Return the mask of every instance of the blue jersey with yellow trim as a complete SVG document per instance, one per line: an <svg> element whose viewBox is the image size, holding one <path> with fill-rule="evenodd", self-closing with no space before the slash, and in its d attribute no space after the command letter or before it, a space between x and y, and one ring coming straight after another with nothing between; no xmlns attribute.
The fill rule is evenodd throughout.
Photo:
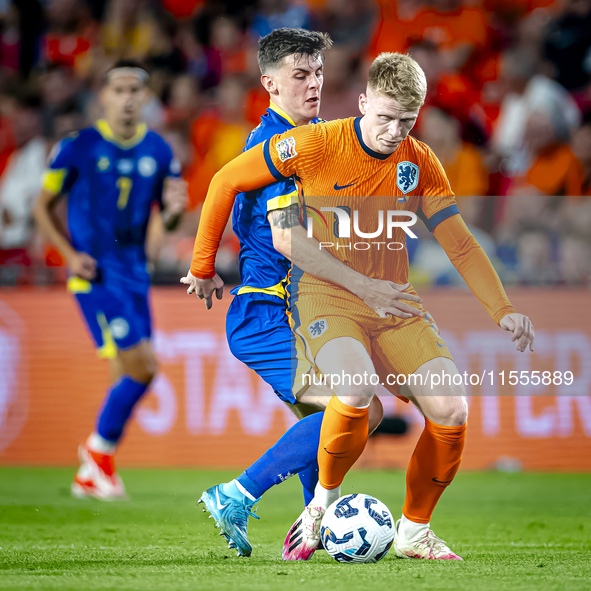
<svg viewBox="0 0 591 591"><path fill-rule="evenodd" d="M171 149L162 137L140 125L135 136L128 141L118 141L113 135L106 121L98 121L96 127L86 129L60 142L50 156L49 168L44 175L44 187L52 192L68 194L68 227L74 248L90 255L97 260L97 282L113 287L143 293L149 288L149 276L146 265L145 242L148 223L152 205L156 203L162 207L163 185L166 177L179 177L180 166Z"/></svg>
<svg viewBox="0 0 591 591"><path fill-rule="evenodd" d="M240 242L239 262L241 285L231 290L232 295L255 292L261 292L285 298L284 284L290 267L290 261L273 248L271 228L266 215L272 210L286 207L291 203L298 203L297 188L292 177L251 192L237 194L233 212L233 229ZM272 104L261 118L261 123L251 132L246 142L245 151L269 139L275 135L296 127L294 121L281 109ZM324 122L319 118L314 118L311 123Z"/></svg>

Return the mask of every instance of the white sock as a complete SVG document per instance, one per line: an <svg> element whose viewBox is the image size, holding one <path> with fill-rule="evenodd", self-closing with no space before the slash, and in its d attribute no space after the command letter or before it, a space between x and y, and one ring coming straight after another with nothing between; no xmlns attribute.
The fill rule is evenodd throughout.
<svg viewBox="0 0 591 591"><path fill-rule="evenodd" d="M409 541L415 539L430 528L430 523L424 524L411 521L403 515L402 515L398 529L398 535L400 539Z"/></svg>
<svg viewBox="0 0 591 591"><path fill-rule="evenodd" d="M339 486L334 489L326 489L318 482L315 488L315 493L313 498L309 505L318 506L322 507L325 510L335 501L340 498L341 494L341 487Z"/></svg>
<svg viewBox="0 0 591 591"><path fill-rule="evenodd" d="M116 447L116 443L105 439L97 433L93 432L89 437L86 443L89 449L95 452L112 455L115 451Z"/></svg>

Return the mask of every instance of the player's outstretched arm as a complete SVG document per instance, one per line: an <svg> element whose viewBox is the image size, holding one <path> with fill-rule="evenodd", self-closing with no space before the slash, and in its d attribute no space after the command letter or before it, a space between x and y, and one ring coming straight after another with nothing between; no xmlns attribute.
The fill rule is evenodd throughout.
<svg viewBox="0 0 591 591"><path fill-rule="evenodd" d="M66 260L71 273L76 276L88 280L93 280L96 274L96 260L86 253L75 250L67 237L61 232L56 223L52 214L53 208L60 196L60 193L56 193L44 188L41 191L34 212L34 216L41 234L56 246L60 253Z"/></svg>
<svg viewBox="0 0 591 591"><path fill-rule="evenodd" d="M533 326L528 317L517 313L509 301L498 275L487 256L458 214L451 217L441 222L433 231L434 236L445 250L452 263L466 282L468 286L481 303L493 321L502 328L513 333L512 342L518 341L516 347L521 353L529 346L530 350L534 351L534 333Z"/></svg>
<svg viewBox="0 0 591 591"><path fill-rule="evenodd" d="M179 224L186 209L188 202L188 197L187 182L181 178L167 177L164 182L162 198L163 208L161 212L161 218L164 226L167 231L173 231Z"/></svg>
<svg viewBox="0 0 591 591"><path fill-rule="evenodd" d="M258 145L243 153L222 168L213 178L210 184L201 215L190 271L179 281L188 286L187 293L196 293L200 299L205 299L207 309L211 308L213 291L220 300L223 292L223 282L215 272L215 259L224 230L231 214L236 196L239 192L251 191L265 186L277 180L270 171L266 163L262 145Z"/></svg>
<svg viewBox="0 0 591 591"><path fill-rule="evenodd" d="M422 311L406 304L402 300L421 303L422 299L415 295L403 293L411 284L398 285L391 282L371 279L352 269L334 257L325 250L320 248L320 243L314 238L309 237L300 222L299 205L293 204L288 207L271 211L268 215L275 249L306 273L325 281L338 285L352 292L361 299L381 317L392 315L402 318L424 315Z"/></svg>

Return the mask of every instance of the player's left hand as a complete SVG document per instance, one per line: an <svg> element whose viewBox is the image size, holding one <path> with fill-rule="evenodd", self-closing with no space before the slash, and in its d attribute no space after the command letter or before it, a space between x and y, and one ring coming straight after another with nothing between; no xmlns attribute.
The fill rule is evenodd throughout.
<svg viewBox="0 0 591 591"><path fill-rule="evenodd" d="M187 182L180 178L174 178L168 177L165 181L162 198L164 207L163 211L165 212L167 217L172 218L177 216L184 212L188 203L188 199Z"/></svg>
<svg viewBox="0 0 591 591"><path fill-rule="evenodd" d="M535 337L533 325L527 316L517 313L512 313L504 316L499 323L500 327L505 330L513 333L512 342L517 341L516 349L523 353L529 344L530 351L534 352L534 343Z"/></svg>
<svg viewBox="0 0 591 591"><path fill-rule="evenodd" d="M180 282L189 286L186 293L191 294L195 293L199 299L205 299L206 309L210 310L213 304L212 295L215 290L217 300L222 300L224 283L222 279L216 273L213 278L205 279L196 278L189 270L187 276L181 278Z"/></svg>

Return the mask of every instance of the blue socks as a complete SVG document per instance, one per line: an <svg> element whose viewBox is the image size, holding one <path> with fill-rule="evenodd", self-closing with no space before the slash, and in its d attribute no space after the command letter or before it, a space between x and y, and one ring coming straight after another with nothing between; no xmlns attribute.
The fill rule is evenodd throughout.
<svg viewBox="0 0 591 591"><path fill-rule="evenodd" d="M142 384L127 376L122 376L112 387L105 398L102 405L97 419L96 432L102 437L107 440L115 443L120 439L125 425L131 414L134 407L148 388L148 384Z"/></svg>
<svg viewBox="0 0 591 591"><path fill-rule="evenodd" d="M306 506L310 503L314 496L316 484L318 483L318 464L316 460L315 462L302 471L298 473L303 488L304 496L304 501Z"/></svg>
<svg viewBox="0 0 591 591"><path fill-rule="evenodd" d="M300 479L304 487L304 496L307 505L314 495L314 489L318 480L318 471L317 458L321 426L324 413L319 412L309 416L299 421L293 426L261 457L236 479L237 485L230 483L224 486L223 493L235 497L235 492L231 485L238 491L241 487L250 494L254 499L258 499L273 486L282 482L296 473L300 474ZM247 496L241 490L239 499Z"/></svg>
<svg viewBox="0 0 591 591"><path fill-rule="evenodd" d="M241 500L246 506L251 507L260 499L252 496L237 480L233 480L233 481L226 483L220 485L220 489L222 493L237 500Z"/></svg>

